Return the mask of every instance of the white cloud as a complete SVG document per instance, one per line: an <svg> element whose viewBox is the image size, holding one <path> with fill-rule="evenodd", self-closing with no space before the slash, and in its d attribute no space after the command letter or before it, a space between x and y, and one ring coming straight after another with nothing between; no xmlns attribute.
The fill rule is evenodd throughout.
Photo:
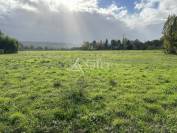
<svg viewBox="0 0 177 133"><path fill-rule="evenodd" d="M98 13L104 15L108 18L112 18L112 17L116 19L122 18L123 17L127 15L127 10L126 9L122 7L118 7L117 5L113 4L112 4L106 8L98 8L97 11Z"/></svg>
<svg viewBox="0 0 177 133"><path fill-rule="evenodd" d="M0 20L1 28L8 33L23 40L37 40L37 37L42 40L44 38L48 40L65 41L73 41L77 40L76 42L82 41L88 39L103 39L107 36L110 38L119 38L124 34L131 38L139 38L143 40L152 39L160 37L163 24L168 15L173 13L177 14L177 7L176 0L141 0L140 2L136 2L134 7L136 11L135 13L129 13L127 7L122 7L117 5L113 3L105 8L99 6L99 0L5 0L0 0ZM34 33L36 34L34 37Z"/></svg>
<svg viewBox="0 0 177 133"><path fill-rule="evenodd" d="M22 2L23 1L15 0L7 0L3 1L5 0L0 0L0 15L2 15L13 12L15 9L19 9L19 8L29 11L35 11L36 13L37 9L38 8L34 8L36 7L30 5L30 4ZM28 0L30 1L32 0Z"/></svg>
<svg viewBox="0 0 177 133"><path fill-rule="evenodd" d="M60 11L62 7L63 7L68 10L73 11L83 11L96 10L98 8L97 5L98 1L96 0L68 0L70 1L64 0L9 0L3 1L5 0L0 0L1 9L2 7L5 8L8 10L19 9L21 8L26 9L28 10L30 6L30 10L33 6L34 9L36 5L37 7L41 6L45 6L45 8L47 8L52 11ZM26 7L28 8L25 8Z"/></svg>
<svg viewBox="0 0 177 133"><path fill-rule="evenodd" d="M30 11L34 11L38 10L41 11L41 9L45 7L45 9L47 9L51 11L59 12L64 9L72 12L88 12L93 13L93 12L102 14L107 15L118 16L119 13L121 16L124 15L126 10L125 10L121 7L116 6L118 5L113 4L111 5L107 8L102 8L98 6L98 0L68 0L70 1L64 0L11 0L3 1L5 0L0 0L0 5L1 5L0 9L2 10L2 9L10 11L17 9L25 9Z"/></svg>
<svg viewBox="0 0 177 133"><path fill-rule="evenodd" d="M139 10L138 11L138 12L127 16L123 18L123 21L131 28L135 28L137 27L144 28L150 25L158 24L161 25L165 21L169 14L177 14L177 7L176 0L141 0L140 2L136 2L135 5L135 9Z"/></svg>
<svg viewBox="0 0 177 133"><path fill-rule="evenodd" d="M140 9L147 8L154 8L156 4L160 2L160 0L142 0L139 2L135 2L135 9L142 10Z"/></svg>

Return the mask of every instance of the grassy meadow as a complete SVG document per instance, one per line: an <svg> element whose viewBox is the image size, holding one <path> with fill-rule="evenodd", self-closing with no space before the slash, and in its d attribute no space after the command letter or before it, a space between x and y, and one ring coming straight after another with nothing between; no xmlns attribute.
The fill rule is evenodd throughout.
<svg viewBox="0 0 177 133"><path fill-rule="evenodd" d="M177 132L177 55L166 55L161 51L42 51L34 51L32 52L19 52L18 54L0 55L0 132L5 133L35 132L64 133L72 132L75 133L106 133L129 132L133 133L138 132Z"/></svg>

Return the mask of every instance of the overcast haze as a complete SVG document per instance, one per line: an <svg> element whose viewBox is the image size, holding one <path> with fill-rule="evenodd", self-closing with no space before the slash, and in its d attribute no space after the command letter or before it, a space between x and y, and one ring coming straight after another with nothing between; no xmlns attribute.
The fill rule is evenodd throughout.
<svg viewBox="0 0 177 133"><path fill-rule="evenodd" d="M0 0L0 29L7 34L17 38L21 41L41 41L58 42L79 43L83 41L97 40L106 39L121 39L123 35L131 39L135 39L137 38L143 41L147 40L158 39L161 35L163 24L169 14L173 14L177 13L177 0Z"/></svg>

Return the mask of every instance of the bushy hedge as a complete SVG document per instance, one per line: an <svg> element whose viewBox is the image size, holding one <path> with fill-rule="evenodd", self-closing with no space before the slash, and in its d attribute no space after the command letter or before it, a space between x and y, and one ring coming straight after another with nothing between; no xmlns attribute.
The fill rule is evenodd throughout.
<svg viewBox="0 0 177 133"><path fill-rule="evenodd" d="M0 33L0 54L5 53L17 53L18 51L19 43L16 39L12 38L9 38L11 37L4 35L1 31Z"/></svg>

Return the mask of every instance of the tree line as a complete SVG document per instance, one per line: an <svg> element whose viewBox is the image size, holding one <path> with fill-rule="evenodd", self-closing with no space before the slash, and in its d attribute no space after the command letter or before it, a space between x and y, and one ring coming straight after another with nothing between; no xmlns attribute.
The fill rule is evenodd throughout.
<svg viewBox="0 0 177 133"><path fill-rule="evenodd" d="M33 45L25 46L24 45L21 45L19 49L20 51L54 51L54 50L71 50L66 48L51 48L50 46L47 47L47 46L42 47L42 46L38 46L37 47ZM71 49L72 50L72 49Z"/></svg>
<svg viewBox="0 0 177 133"><path fill-rule="evenodd" d="M102 41L95 41L95 40L91 42L84 42L82 46L79 48L82 50L145 50L162 49L163 47L163 40L162 38L158 40L149 41L143 42L137 39L135 40L130 40L124 37L123 38L122 40L112 40L109 42L107 38L105 41L100 40Z"/></svg>
<svg viewBox="0 0 177 133"><path fill-rule="evenodd" d="M124 36L122 40L112 40L109 42L107 38L105 41L99 41L85 42L80 46L82 47L72 48L70 50L80 49L78 50L143 50L164 49L166 53L170 53L175 54L177 53L177 16L175 15L170 15L166 21L163 28L163 35L161 39L157 40L142 42L139 40L138 39L134 40L130 40L125 37ZM0 54L3 53L17 53L19 49L20 50L56 50L45 47L45 48L40 47L34 48L33 46L27 47L23 46L19 41L4 34L0 31ZM66 49L59 49L62 50L68 50Z"/></svg>
<svg viewBox="0 0 177 133"><path fill-rule="evenodd" d="M20 44L17 40L6 35L0 31L0 54L7 53L17 53L18 51L19 46Z"/></svg>
<svg viewBox="0 0 177 133"><path fill-rule="evenodd" d="M26 51L26 50L39 51L57 50L145 50L162 49L163 47L163 39L150 41L142 42L139 40L138 39L134 40L128 40L128 39L124 37L122 41L120 40L112 40L109 42L107 38L104 42L103 40L99 41L85 42L81 45L81 47L63 48L51 48L46 46L44 47L40 46L36 47L32 45L27 46L21 45L19 50Z"/></svg>
<svg viewBox="0 0 177 133"><path fill-rule="evenodd" d="M106 38L106 41L100 41L84 42L80 48L80 49L85 50L146 50L161 49L163 48L166 53L173 54L177 54L177 16L175 15L169 15L169 16L166 21L163 28L163 37L162 35L161 39L157 40L142 42L137 39L135 40L130 40L124 37L123 38L122 40L112 40L111 39L110 44Z"/></svg>

